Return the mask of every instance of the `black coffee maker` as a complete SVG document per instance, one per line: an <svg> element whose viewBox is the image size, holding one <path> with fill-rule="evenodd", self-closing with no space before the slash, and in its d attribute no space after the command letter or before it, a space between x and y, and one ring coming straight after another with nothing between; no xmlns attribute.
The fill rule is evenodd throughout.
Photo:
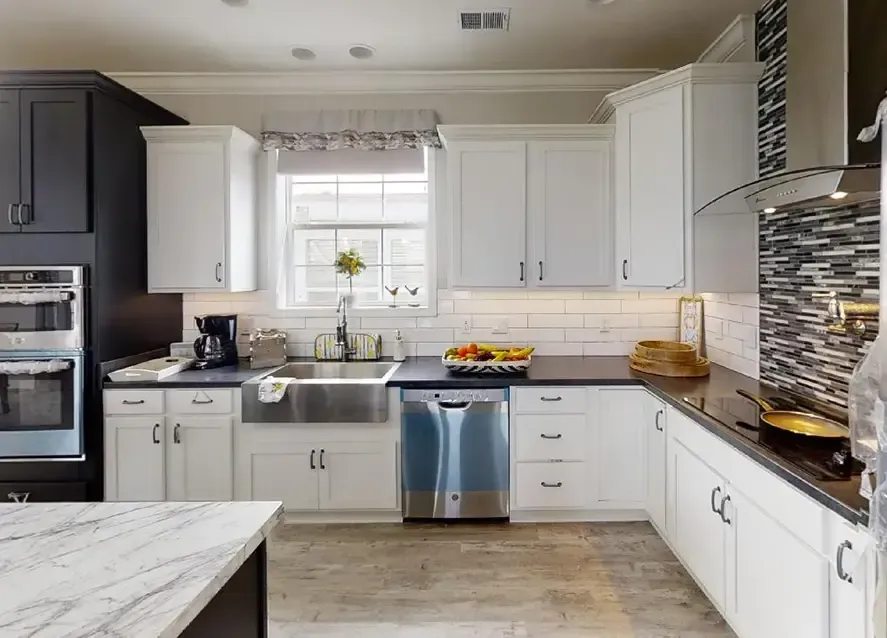
<svg viewBox="0 0 887 638"><path fill-rule="evenodd" d="M194 349L197 359L194 368L203 369L234 365L238 363L236 340L237 315L203 315L195 318L195 322L201 334L194 342Z"/></svg>

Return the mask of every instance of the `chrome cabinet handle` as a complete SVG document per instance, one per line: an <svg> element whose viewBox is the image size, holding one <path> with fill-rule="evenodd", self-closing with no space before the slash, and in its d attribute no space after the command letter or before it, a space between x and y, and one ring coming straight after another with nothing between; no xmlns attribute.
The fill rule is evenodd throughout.
<svg viewBox="0 0 887 638"><path fill-rule="evenodd" d="M12 502L17 503L27 503L32 492L9 492L7 495L7 499Z"/></svg>
<svg viewBox="0 0 887 638"><path fill-rule="evenodd" d="M627 259L622 261L622 274L623 280L627 280L627 269L628 261Z"/></svg>
<svg viewBox="0 0 887 638"><path fill-rule="evenodd" d="M562 487L563 483L559 481L555 484L549 483L544 482L541 482L541 486L545 488L558 488Z"/></svg>
<svg viewBox="0 0 887 638"><path fill-rule="evenodd" d="M836 560L836 568L837 574L840 580L850 583L854 582L852 576L845 571L843 565L843 558L845 550L853 550L852 542L846 540L838 545Z"/></svg>
<svg viewBox="0 0 887 638"><path fill-rule="evenodd" d="M720 507L719 514L723 523L730 525L732 521L726 516L725 511L725 507L727 503L731 502L731 498L729 494L722 498Z"/></svg>
<svg viewBox="0 0 887 638"><path fill-rule="evenodd" d="M155 444L159 444L160 442L158 435L160 425L159 423L154 425L152 432L152 437L154 445Z"/></svg>
<svg viewBox="0 0 887 638"><path fill-rule="evenodd" d="M214 403L214 401L212 398L208 398L208 400L199 400L195 397L196 398L192 399L192 404L199 405L206 405Z"/></svg>
<svg viewBox="0 0 887 638"><path fill-rule="evenodd" d="M324 464L324 458L325 450L321 448L320 453L320 469L324 470L327 468Z"/></svg>
<svg viewBox="0 0 887 638"><path fill-rule="evenodd" d="M540 397L540 400L544 402L558 402L562 401L562 397L561 396L553 397L546 397L542 396L544 397Z"/></svg>
<svg viewBox="0 0 887 638"><path fill-rule="evenodd" d="M18 205L11 203L8 206L7 213L8 223L11 225L18 225L13 219L13 211Z"/></svg>
<svg viewBox="0 0 887 638"><path fill-rule="evenodd" d="M520 269L520 281L524 283L525 277L524 272L525 268L525 265L523 261L519 261Z"/></svg>
<svg viewBox="0 0 887 638"><path fill-rule="evenodd" d="M142 399L133 401L134 400L127 400L125 399L121 401L123 405L140 405L145 403L145 400Z"/></svg>
<svg viewBox="0 0 887 638"><path fill-rule="evenodd" d="M217 282L222 282L221 274L220 273L222 265L222 263L218 261L215 267L215 277Z"/></svg>
<svg viewBox="0 0 887 638"><path fill-rule="evenodd" d="M556 435L552 435L544 434L544 433L540 435L542 439L556 440L562 438L562 434L560 432Z"/></svg>
<svg viewBox="0 0 887 638"><path fill-rule="evenodd" d="M180 424L176 422L174 429L173 435L173 439L175 444L180 444L181 442L179 431L180 431Z"/></svg>
<svg viewBox="0 0 887 638"><path fill-rule="evenodd" d="M317 469L315 465L314 459L315 457L315 450L312 449L310 455L310 462L309 460L310 469L315 470Z"/></svg>
<svg viewBox="0 0 887 638"><path fill-rule="evenodd" d="M20 203L22 204L18 204L17 210L18 210L17 216L19 225L29 225L33 221L33 217L30 213L31 208L29 204ZM23 214L23 210L28 210L29 214L26 222Z"/></svg>
<svg viewBox="0 0 887 638"><path fill-rule="evenodd" d="M711 495L711 506L712 512L716 514L721 515L721 511L716 507L715 502L716 495L720 493L721 489L719 485L712 490Z"/></svg>
<svg viewBox="0 0 887 638"><path fill-rule="evenodd" d="M664 410L660 410L656 412L655 419L655 426L657 430L661 432L665 430L664 429L660 422L660 417L664 414Z"/></svg>
<svg viewBox="0 0 887 638"><path fill-rule="evenodd" d="M543 261L539 261L539 281L543 281Z"/></svg>

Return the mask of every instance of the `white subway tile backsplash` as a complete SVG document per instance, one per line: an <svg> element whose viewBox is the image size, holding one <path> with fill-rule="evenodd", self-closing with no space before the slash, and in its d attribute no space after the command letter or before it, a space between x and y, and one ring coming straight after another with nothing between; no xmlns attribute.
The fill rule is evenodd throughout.
<svg viewBox="0 0 887 638"><path fill-rule="evenodd" d="M589 328L603 328L605 325L611 328L636 328L639 324L639 315L633 314L621 314L606 314L584 315L584 327Z"/></svg>
<svg viewBox="0 0 887 638"><path fill-rule="evenodd" d="M493 300L511 300L516 299L523 300L528 298L528 293L526 290L514 289L515 290L506 289L504 290L479 290L471 291L470 299Z"/></svg>
<svg viewBox="0 0 887 638"><path fill-rule="evenodd" d="M526 314L511 314L507 315L502 314L498 315L473 315L470 321L473 328L492 329L498 327L503 320L508 328L526 328L528 325L528 319Z"/></svg>
<svg viewBox="0 0 887 638"><path fill-rule="evenodd" d="M466 320L471 324L472 318L470 315L441 314L436 317L422 317L417 319L417 328L449 328L461 330Z"/></svg>
<svg viewBox="0 0 887 638"><path fill-rule="evenodd" d="M675 296L671 298L652 299L626 300L622 301L622 312L631 313L644 314L678 312L678 298Z"/></svg>
<svg viewBox="0 0 887 638"><path fill-rule="evenodd" d="M437 309L439 315L445 315L454 313L454 301L447 299L439 299Z"/></svg>
<svg viewBox="0 0 887 638"><path fill-rule="evenodd" d="M583 352L584 356L625 356L631 353L634 349L635 344L627 342L611 342L607 343L583 343Z"/></svg>
<svg viewBox="0 0 887 638"><path fill-rule="evenodd" d="M332 317L309 317L303 319L304 323L303 327L312 329L327 330L334 329L337 325L337 318L330 316ZM357 328L360 324L360 318L349 319L349 328Z"/></svg>
<svg viewBox="0 0 887 638"><path fill-rule="evenodd" d="M405 344L405 346L413 348L414 352L410 353L405 350L406 356L427 356L440 357L449 348L453 346L453 343L447 342L435 343L429 342L425 343ZM385 346L383 342L383 353L385 350Z"/></svg>
<svg viewBox="0 0 887 638"><path fill-rule="evenodd" d="M594 299L590 300L566 300L566 312L578 314L615 314L623 312L623 300L613 299Z"/></svg>
<svg viewBox="0 0 887 638"><path fill-rule="evenodd" d="M703 293L706 354L713 362L754 378L759 378L759 354L758 350L759 330L759 295L754 293L740 294L732 293L728 295L723 294Z"/></svg>
<svg viewBox="0 0 887 638"><path fill-rule="evenodd" d="M531 328L579 328L583 327L583 318L581 315L561 314L546 314L538 315L532 314L528 316L528 326Z"/></svg>
<svg viewBox="0 0 887 638"><path fill-rule="evenodd" d="M536 349L533 354L536 356L583 356L583 343L579 342L566 342L562 343L550 342L542 342L534 345Z"/></svg>
<svg viewBox="0 0 887 638"><path fill-rule="evenodd" d="M757 342L757 329L753 326L733 322L729 322L728 327L728 336L737 338L743 341L745 345L755 346Z"/></svg>
<svg viewBox="0 0 887 638"><path fill-rule="evenodd" d="M406 342L423 343L427 342L450 343L454 343L454 330L450 329L401 329L401 333L404 341Z"/></svg>
<svg viewBox="0 0 887 638"><path fill-rule="evenodd" d="M715 349L732 354L742 355L743 351L743 343L741 340L728 336L723 337L714 337L706 344L709 350Z"/></svg>
<svg viewBox="0 0 887 638"><path fill-rule="evenodd" d="M404 329L411 328L415 329L417 326L417 319L404 317L377 318L373 317L365 317L360 319L360 328L366 330L383 330Z"/></svg>
<svg viewBox="0 0 887 638"><path fill-rule="evenodd" d="M620 330L614 330L604 331L600 329L586 328L585 329L567 330L565 334L566 341L571 342L581 342L585 343L618 341L622 341L622 334Z"/></svg>
<svg viewBox="0 0 887 638"><path fill-rule="evenodd" d="M584 299L602 299L637 300L640 294L636 291L620 291L616 292L604 291L586 291L582 294Z"/></svg>
<svg viewBox="0 0 887 638"><path fill-rule="evenodd" d="M529 291L527 295L529 299L583 299L583 293L580 291L543 290L535 290L533 291Z"/></svg>
<svg viewBox="0 0 887 638"><path fill-rule="evenodd" d="M518 300L514 299L500 300L489 300L474 299L470 300L455 300L455 313L460 314L494 314L499 315L504 314L562 314L565 310L565 302L561 300Z"/></svg>
<svg viewBox="0 0 887 638"><path fill-rule="evenodd" d="M652 314L644 314L638 315L639 325L641 328L652 327L677 328L679 324L678 315L674 313L656 313Z"/></svg>
<svg viewBox="0 0 887 638"><path fill-rule="evenodd" d="M663 328L643 328L622 330L622 341L631 342L635 342L645 340L677 340L678 336L677 328L671 328L665 327Z"/></svg>

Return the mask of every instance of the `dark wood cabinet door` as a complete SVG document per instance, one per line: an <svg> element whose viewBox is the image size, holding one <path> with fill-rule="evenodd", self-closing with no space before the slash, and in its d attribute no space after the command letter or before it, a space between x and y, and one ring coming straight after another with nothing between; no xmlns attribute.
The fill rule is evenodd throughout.
<svg viewBox="0 0 887 638"><path fill-rule="evenodd" d="M89 91L75 89L26 89L21 91L21 168L23 232L43 233L62 232L88 232L90 228L90 194L91 188L89 118Z"/></svg>
<svg viewBox="0 0 887 638"><path fill-rule="evenodd" d="M82 502L86 500L86 484L82 482L0 482L0 503L9 502Z"/></svg>
<svg viewBox="0 0 887 638"><path fill-rule="evenodd" d="M20 232L20 227L16 224L17 206L21 202L20 194L20 110L19 106L20 90L0 90L0 233L13 232Z"/></svg>

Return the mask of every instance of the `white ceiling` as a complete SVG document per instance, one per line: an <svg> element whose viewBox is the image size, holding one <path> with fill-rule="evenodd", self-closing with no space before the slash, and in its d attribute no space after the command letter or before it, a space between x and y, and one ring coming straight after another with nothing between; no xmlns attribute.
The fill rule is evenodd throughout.
<svg viewBox="0 0 887 638"><path fill-rule="evenodd" d="M250 0L247 7L231 8L219 0L0 0L0 65L6 68L94 68L106 71L199 72L353 69L357 68L431 70L598 68L672 68L694 60L739 13L753 13L764 0L616 0L611 4L596 7L588 0ZM506 33L460 32L458 10L511 7L511 30ZM374 60L363 62L348 57L347 48L354 43L368 44L378 50ZM290 49L296 45L314 48L318 58L309 64L291 58Z"/></svg>

